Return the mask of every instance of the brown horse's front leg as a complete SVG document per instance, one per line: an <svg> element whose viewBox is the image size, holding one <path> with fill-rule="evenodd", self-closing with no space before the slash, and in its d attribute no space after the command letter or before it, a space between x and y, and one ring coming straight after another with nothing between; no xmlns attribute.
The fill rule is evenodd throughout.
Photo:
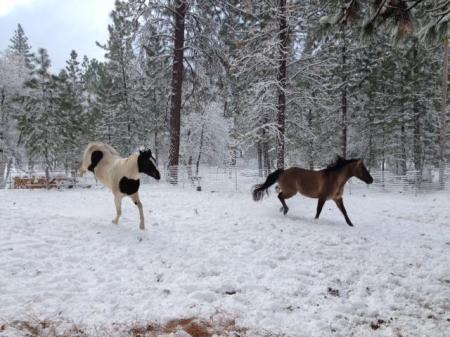
<svg viewBox="0 0 450 337"><path fill-rule="evenodd" d="M343 199L341 197L340 199L336 199L334 200L337 206L340 210L344 216L346 221L348 225L353 227L353 225L347 214L346 210L343 203Z"/></svg>
<svg viewBox="0 0 450 337"><path fill-rule="evenodd" d="M324 204L326 200L327 199L321 199L319 197L317 208L317 210L316 214L315 219L318 219L322 210Z"/></svg>

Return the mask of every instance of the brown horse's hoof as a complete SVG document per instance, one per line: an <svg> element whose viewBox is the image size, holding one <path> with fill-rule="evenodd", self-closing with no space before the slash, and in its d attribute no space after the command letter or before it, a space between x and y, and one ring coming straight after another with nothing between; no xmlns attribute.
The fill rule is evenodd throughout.
<svg viewBox="0 0 450 337"><path fill-rule="evenodd" d="M348 226L353 227L355 226L351 223L348 223Z"/></svg>
<svg viewBox="0 0 450 337"><path fill-rule="evenodd" d="M285 216L288 212L289 208L285 207L287 208L284 207L281 207L280 210L281 213L282 211Z"/></svg>

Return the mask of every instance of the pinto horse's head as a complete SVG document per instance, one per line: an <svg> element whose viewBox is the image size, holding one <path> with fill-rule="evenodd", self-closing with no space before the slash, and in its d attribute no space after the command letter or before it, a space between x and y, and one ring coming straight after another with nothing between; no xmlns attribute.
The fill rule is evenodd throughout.
<svg viewBox="0 0 450 337"><path fill-rule="evenodd" d="M374 180L365 166L362 159L360 159L355 162L354 166L354 170L353 172L354 176L358 178L368 184L372 184Z"/></svg>
<svg viewBox="0 0 450 337"><path fill-rule="evenodd" d="M156 179L156 180L160 180L160 174L155 164L155 159L152 155L152 154L151 150L146 150L142 151L143 150L139 151L138 162L138 168L140 173L144 173Z"/></svg>

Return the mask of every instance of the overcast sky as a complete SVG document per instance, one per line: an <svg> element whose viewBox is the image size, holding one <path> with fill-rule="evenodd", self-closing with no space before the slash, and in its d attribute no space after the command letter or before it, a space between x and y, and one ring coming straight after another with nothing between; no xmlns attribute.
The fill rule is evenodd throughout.
<svg viewBox="0 0 450 337"><path fill-rule="evenodd" d="M114 0L0 0L0 52L8 47L10 39L13 35L18 23L22 25L29 42L35 52L40 47L48 50L52 63L52 69L56 72L65 66L65 62L68 58L71 50L75 49L80 56L86 55L91 58L103 59L104 51L95 45L95 40L104 43L108 37L107 26L109 22L109 14L114 6Z"/></svg>

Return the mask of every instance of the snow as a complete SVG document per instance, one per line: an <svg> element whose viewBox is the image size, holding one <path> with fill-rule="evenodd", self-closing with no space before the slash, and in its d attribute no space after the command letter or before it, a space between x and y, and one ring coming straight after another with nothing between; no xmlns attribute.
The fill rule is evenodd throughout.
<svg viewBox="0 0 450 337"><path fill-rule="evenodd" d="M160 184L145 184L140 191L146 217L147 231L138 230L138 211L131 201L124 199L122 219L118 226L111 223L115 213L112 193L103 188L57 191L3 190L0 196L0 323L36 317L51 320L62 319L91 328L131 322L163 322L174 318L193 317L207 318L219 313L235 318L238 325L249 329L250 335L259 336L265 333L301 336L450 336L450 216L448 194L405 195L364 192L347 195L344 201L355 228L348 227L333 202L327 202L319 220L314 220L316 200L299 197L287 200L290 210L285 218L279 211L280 205L274 193L260 203L253 202L249 193L196 191Z"/></svg>

